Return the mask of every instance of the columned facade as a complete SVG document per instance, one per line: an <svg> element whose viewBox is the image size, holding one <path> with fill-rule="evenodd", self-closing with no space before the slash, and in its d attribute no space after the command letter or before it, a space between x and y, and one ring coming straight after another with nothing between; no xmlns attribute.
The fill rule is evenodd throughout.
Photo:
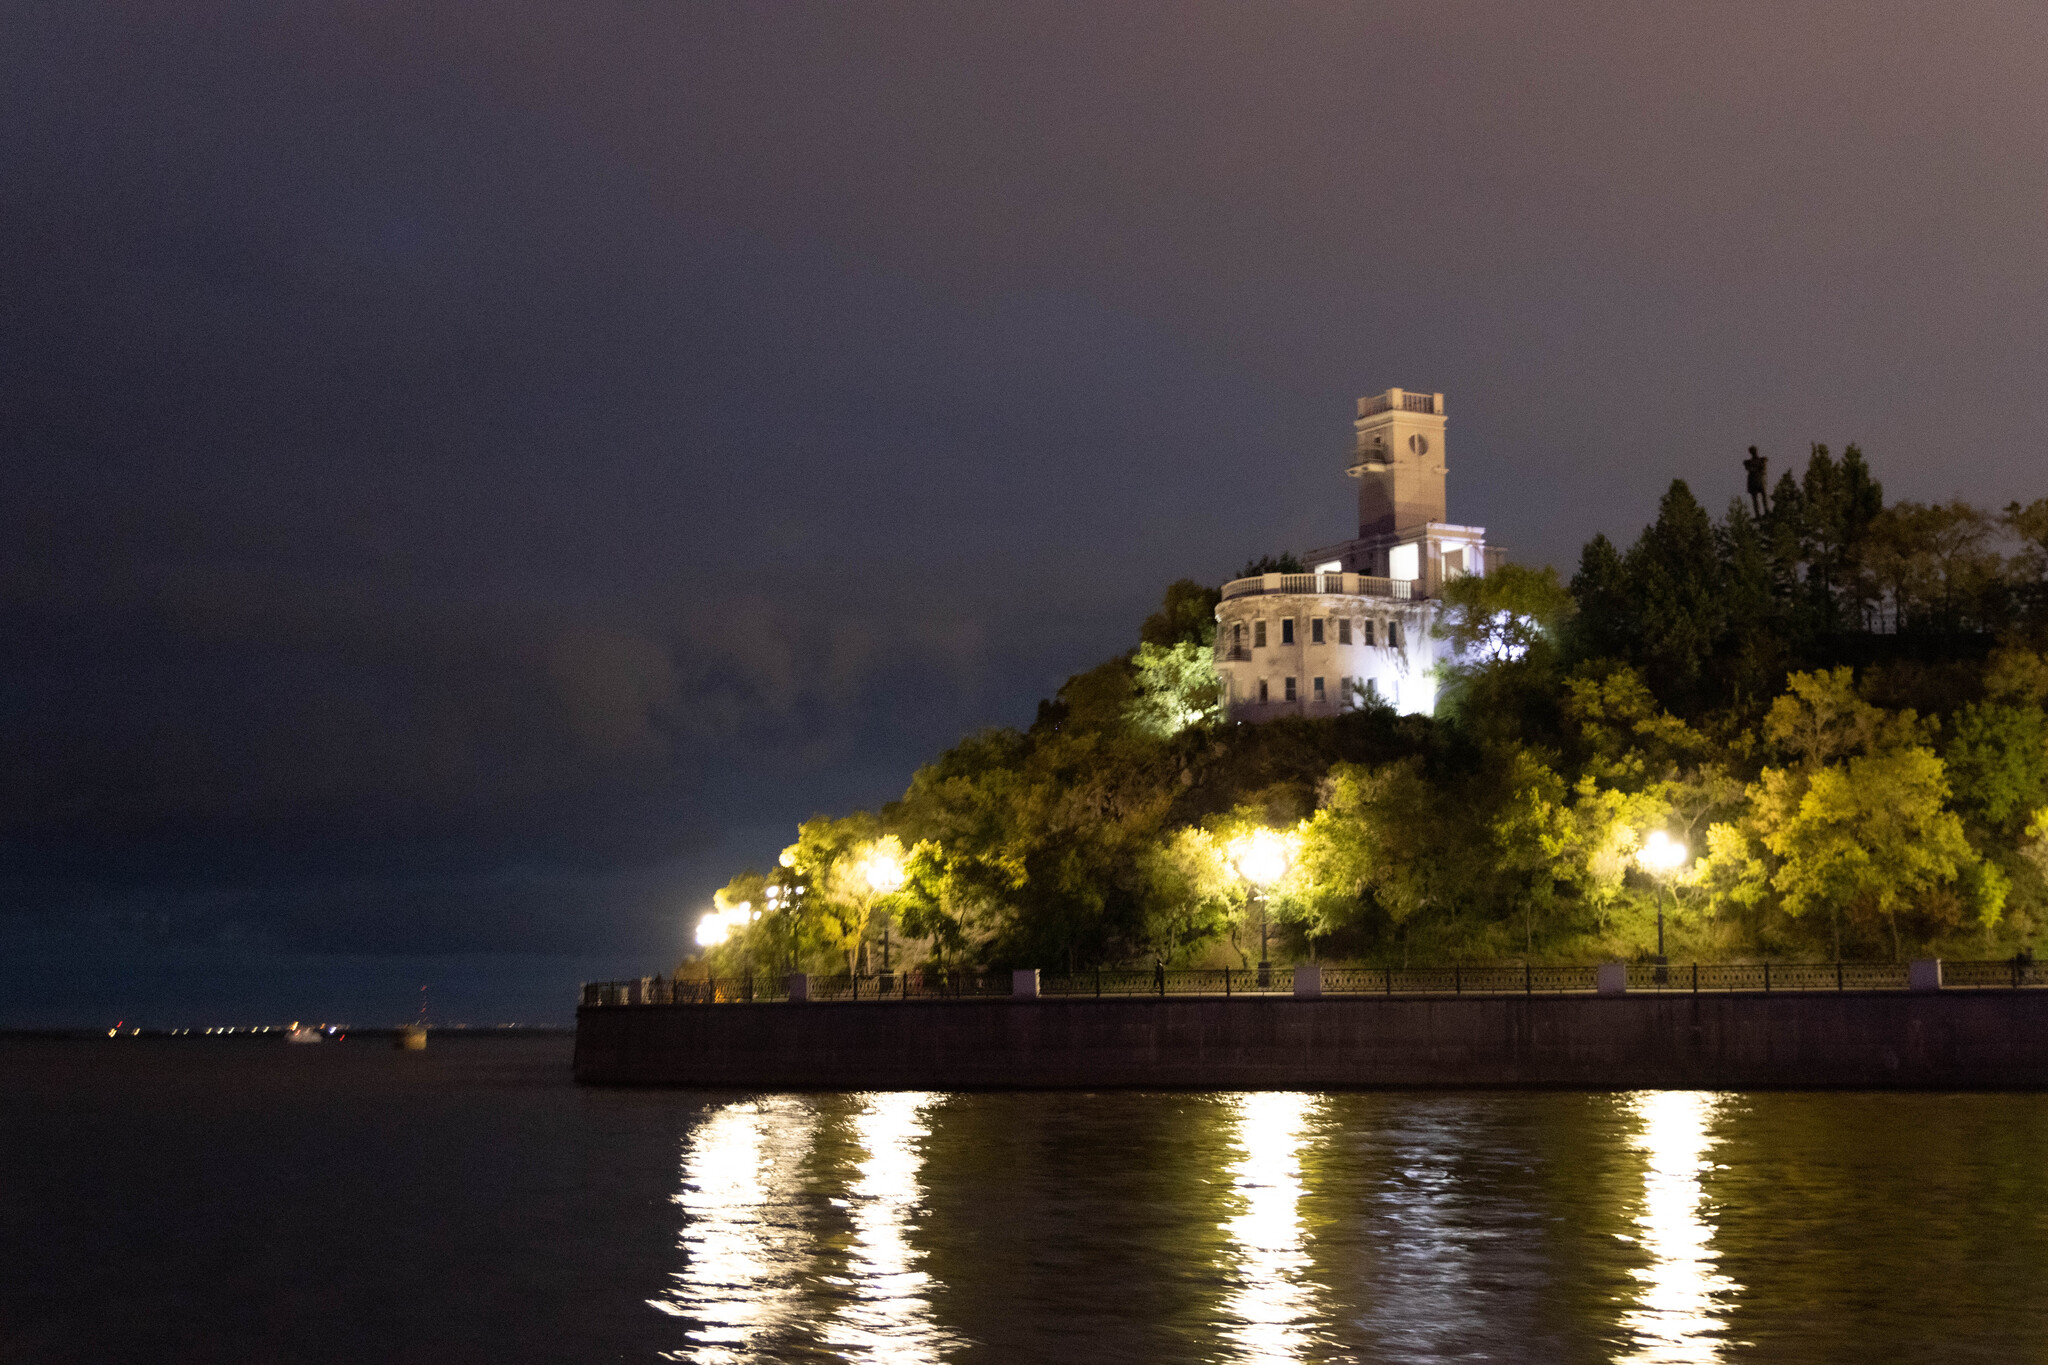
<svg viewBox="0 0 2048 1365"><path fill-rule="evenodd" d="M1435 703L1434 648L1431 637L1436 603L1398 591L1409 585L1357 574L1328 573L1300 575L1271 574L1225 584L1225 597L1218 607L1217 665L1224 682L1226 707L1233 720L1260 721L1285 716L1328 716L1372 702L1384 702L1401 711L1428 713Z"/></svg>

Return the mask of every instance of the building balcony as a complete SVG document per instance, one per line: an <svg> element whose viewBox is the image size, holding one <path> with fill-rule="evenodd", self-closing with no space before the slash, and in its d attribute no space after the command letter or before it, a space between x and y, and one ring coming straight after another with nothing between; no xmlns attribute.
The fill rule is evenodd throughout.
<svg viewBox="0 0 2048 1365"><path fill-rule="evenodd" d="M1379 598L1401 601L1414 600L1420 596L1415 582L1360 574L1332 573L1283 574L1273 573L1234 580L1225 584L1220 592L1224 600L1262 594L1345 595Z"/></svg>

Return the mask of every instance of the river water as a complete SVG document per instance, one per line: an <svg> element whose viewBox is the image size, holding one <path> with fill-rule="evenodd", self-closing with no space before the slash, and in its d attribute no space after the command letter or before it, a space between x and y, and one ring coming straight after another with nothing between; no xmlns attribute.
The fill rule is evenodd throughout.
<svg viewBox="0 0 2048 1365"><path fill-rule="evenodd" d="M1751 1093L763 1094L580 1090L569 1083L567 1040L437 1039L424 1055L364 1046L190 1040L0 1045L0 1361L1765 1361L2048 1360L2048 1095Z"/></svg>

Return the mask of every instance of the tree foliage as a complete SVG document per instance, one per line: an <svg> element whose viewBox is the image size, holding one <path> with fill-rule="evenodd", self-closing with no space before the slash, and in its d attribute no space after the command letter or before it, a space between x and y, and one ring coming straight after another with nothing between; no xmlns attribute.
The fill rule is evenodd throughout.
<svg viewBox="0 0 2048 1365"><path fill-rule="evenodd" d="M896 965L1085 967L1143 963L1243 965L1265 918L1279 954L1376 963L1585 960L1651 952L1661 905L1672 953L1701 959L2033 950L2048 920L2048 498L1992 514L1961 503L1888 505L1861 451L1812 448L1803 471L1783 473L1762 512L1738 499L1717 522L1682 481L1670 484L1651 524L1623 549L1603 535L1586 544L1568 587L1551 570L1506 566L1445 584L1437 628L1455 656L1433 718L1365 705L1330 719L1227 724L1214 659L1216 589L1184 579L1171 585L1130 651L1067 679L1027 729L976 733L917 771L901 798L877 811L807 820L772 869L733 877L716 902L741 927L699 961L702 969L848 969L887 939ZM1285 833L1293 860L1278 882L1254 895L1231 854L1257 829ZM1658 830L1690 847L1692 861L1660 883L1638 865L1645 840ZM1301 571L1292 555L1248 563L1243 574ZM880 855L902 875L886 890L863 872Z"/></svg>

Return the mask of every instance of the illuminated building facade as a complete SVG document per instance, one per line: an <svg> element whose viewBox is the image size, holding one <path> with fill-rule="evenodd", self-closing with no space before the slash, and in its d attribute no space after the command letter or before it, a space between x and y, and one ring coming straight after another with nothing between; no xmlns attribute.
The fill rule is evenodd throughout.
<svg viewBox="0 0 2048 1365"><path fill-rule="evenodd" d="M1217 610L1216 659L1231 720L1261 721L1287 715L1329 716L1377 697L1404 713L1430 713L1436 704L1436 665L1447 656L1447 646L1432 636L1444 581L1486 569L1485 529L1446 521L1446 418L1443 394L1394 390L1358 400L1353 454L1346 472L1358 481L1358 533L1355 538L1309 552L1302 574L1267 574L1228 582Z"/></svg>

